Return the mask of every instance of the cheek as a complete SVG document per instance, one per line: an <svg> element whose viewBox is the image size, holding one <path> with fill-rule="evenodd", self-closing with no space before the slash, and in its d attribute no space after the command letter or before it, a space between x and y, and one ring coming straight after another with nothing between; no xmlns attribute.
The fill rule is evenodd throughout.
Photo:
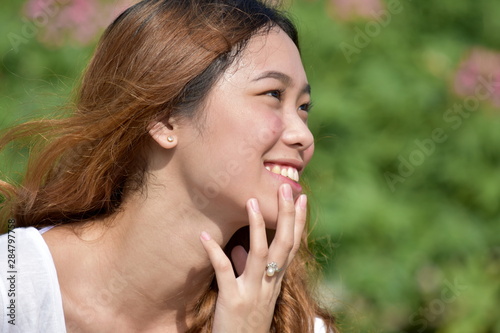
<svg viewBox="0 0 500 333"><path fill-rule="evenodd" d="M315 149L314 143L304 151L304 160L306 164L307 165L310 161L314 153L314 149Z"/></svg>
<svg viewBox="0 0 500 333"><path fill-rule="evenodd" d="M278 140L283 130L283 122L280 117L274 116L270 116L268 117L263 117L257 126L258 128L255 133L257 133L257 139L259 143L264 145L273 144Z"/></svg>

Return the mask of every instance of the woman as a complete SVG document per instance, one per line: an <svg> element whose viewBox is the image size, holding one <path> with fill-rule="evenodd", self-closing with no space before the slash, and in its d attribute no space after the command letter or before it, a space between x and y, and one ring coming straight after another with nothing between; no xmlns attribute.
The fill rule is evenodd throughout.
<svg viewBox="0 0 500 333"><path fill-rule="evenodd" d="M2 222L11 217L17 228L2 237L2 247L9 247L11 257L2 258L2 282L12 278L17 299L9 296L10 281L2 289L3 331L90 332L334 332L333 319L310 295L306 261L312 262L307 250L306 199L298 180L313 152L313 138L307 126L310 90L298 50L297 32L291 22L276 10L256 1L174 0L145 0L123 12L107 29L84 76L73 116L56 120L45 120L22 125L5 134L0 147L17 138L34 135L44 138L44 146L32 159L22 186L16 187L3 182L1 187L5 200L1 212ZM16 326L12 325L12 298Z"/></svg>

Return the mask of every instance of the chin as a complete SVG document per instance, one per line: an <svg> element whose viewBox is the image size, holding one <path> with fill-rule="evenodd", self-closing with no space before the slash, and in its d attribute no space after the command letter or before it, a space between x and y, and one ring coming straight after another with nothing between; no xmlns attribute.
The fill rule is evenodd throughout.
<svg viewBox="0 0 500 333"><path fill-rule="evenodd" d="M261 210L264 221L267 229L271 229L275 230L277 226L278 214L278 204L277 202L275 203L269 202L265 204L261 204Z"/></svg>

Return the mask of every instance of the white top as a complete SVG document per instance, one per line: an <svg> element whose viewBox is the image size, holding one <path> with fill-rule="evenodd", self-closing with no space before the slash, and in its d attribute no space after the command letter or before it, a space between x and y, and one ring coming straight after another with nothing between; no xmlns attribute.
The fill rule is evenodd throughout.
<svg viewBox="0 0 500 333"><path fill-rule="evenodd" d="M326 328L323 320L319 318L315 318L314 327L314 333L326 333Z"/></svg>
<svg viewBox="0 0 500 333"><path fill-rule="evenodd" d="M55 267L50 251L39 231L32 228L19 228L12 230L10 234L0 235L0 312L2 320L0 324L1 332L6 333L47 332L62 333L66 332L61 294Z"/></svg>
<svg viewBox="0 0 500 333"><path fill-rule="evenodd" d="M66 329L60 289L55 266L50 251L41 234L49 228L40 231L34 228L16 228L9 234L0 235L0 316L2 320L0 327L2 333L25 333L29 332L52 333L65 333ZM323 320L315 318L314 333L326 333Z"/></svg>

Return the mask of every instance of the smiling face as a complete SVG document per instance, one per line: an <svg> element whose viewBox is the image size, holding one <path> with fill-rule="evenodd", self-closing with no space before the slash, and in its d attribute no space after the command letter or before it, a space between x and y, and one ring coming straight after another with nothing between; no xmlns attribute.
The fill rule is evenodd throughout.
<svg viewBox="0 0 500 333"><path fill-rule="evenodd" d="M211 90L202 109L198 124L185 124L176 131L178 142L174 156L183 184L188 190L193 201L204 213L226 221L240 221L248 223L248 218L244 208L247 200L253 197L258 198L268 228L275 225L278 209L277 201L279 184L290 183L295 199L303 191L298 182L300 175L312 156L314 148L312 135L307 126L307 120L310 103L310 90L298 50L292 40L282 30L275 28L265 35L258 35L252 38L241 56L224 74Z"/></svg>

